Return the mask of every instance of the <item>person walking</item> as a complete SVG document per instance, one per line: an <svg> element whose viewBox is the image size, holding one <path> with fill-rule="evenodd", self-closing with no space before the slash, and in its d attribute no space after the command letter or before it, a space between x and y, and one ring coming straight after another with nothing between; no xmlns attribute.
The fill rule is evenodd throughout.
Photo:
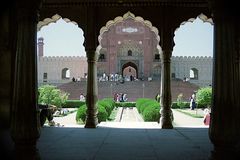
<svg viewBox="0 0 240 160"><path fill-rule="evenodd" d="M195 93L193 93L190 98L190 109L193 110L196 108L196 104L195 99L196 96Z"/></svg>

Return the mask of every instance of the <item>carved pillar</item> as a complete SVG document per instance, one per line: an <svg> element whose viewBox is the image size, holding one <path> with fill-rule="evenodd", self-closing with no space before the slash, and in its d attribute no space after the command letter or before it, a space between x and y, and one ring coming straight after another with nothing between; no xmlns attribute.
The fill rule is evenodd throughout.
<svg viewBox="0 0 240 160"><path fill-rule="evenodd" d="M86 33L85 42L85 46L88 60L88 67L87 86L86 104L87 106L87 114L85 128L96 128L97 124L98 124L97 113L97 108L96 103L98 99L97 97L98 95L97 75L97 64L96 66L97 57L96 50L97 34L95 26L95 19L91 17L95 17L95 9L93 8L87 8L87 15L86 13L87 24L85 32Z"/></svg>
<svg viewBox="0 0 240 160"><path fill-rule="evenodd" d="M37 17L38 19L37 10L38 4L34 1L22 1L16 4L16 27L15 25L16 34L14 38L15 42L14 58L15 58L14 64L13 75L13 83L11 117L11 125L10 129L12 138L15 144L15 153L16 159L39 159L37 152L36 146L36 142L40 135L40 126L38 112L39 114L37 103L37 62L36 45L37 23Z"/></svg>
<svg viewBox="0 0 240 160"><path fill-rule="evenodd" d="M161 99L160 100L161 108L160 112L161 116L160 120L160 124L163 129L171 129L173 128L172 121L171 99L171 79L170 75L171 59L171 55L172 51L168 51L163 51L162 55L161 56L162 61L161 76L161 93L160 95Z"/></svg>
<svg viewBox="0 0 240 160"><path fill-rule="evenodd" d="M173 32L170 28L169 30L170 27L165 27L167 28L163 28L161 34L161 46L163 51L161 55L161 65L162 63L161 72L161 92L160 97L161 97L160 101L161 107L160 113L161 115L160 122L160 126L164 129L171 129L173 128L172 121L171 98L172 100L171 93L171 60L173 44Z"/></svg>
<svg viewBox="0 0 240 160"><path fill-rule="evenodd" d="M240 18L234 11L234 4L231 9L231 4L225 1L218 1L215 3L213 3L214 25L214 54L213 61L214 59L213 80L213 97L211 113L211 121L209 131L210 140L211 140L214 146L214 150L212 152L212 159L240 159L240 142L239 138L240 134L240 71L240 67L239 38L239 26L238 22Z"/></svg>
<svg viewBox="0 0 240 160"><path fill-rule="evenodd" d="M98 95L97 76L97 67L96 65L97 55L95 51L87 51L88 64L88 68L87 87L86 103L87 107L87 114L85 128L96 128L97 124L98 124L97 113L97 108L96 103L98 99L97 97Z"/></svg>

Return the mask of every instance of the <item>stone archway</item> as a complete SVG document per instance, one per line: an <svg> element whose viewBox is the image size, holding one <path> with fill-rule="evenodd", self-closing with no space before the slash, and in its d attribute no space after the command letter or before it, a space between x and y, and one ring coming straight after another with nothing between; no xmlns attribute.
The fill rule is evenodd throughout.
<svg viewBox="0 0 240 160"><path fill-rule="evenodd" d="M121 73L123 77L129 78L129 80L131 80L130 76L132 75L134 78L138 78L138 68L136 64L132 62L129 62L125 63L122 67L122 71Z"/></svg>
<svg viewBox="0 0 240 160"><path fill-rule="evenodd" d="M198 78L198 71L199 73L198 69L194 68L191 68L190 71L190 79L195 80L199 79Z"/></svg>

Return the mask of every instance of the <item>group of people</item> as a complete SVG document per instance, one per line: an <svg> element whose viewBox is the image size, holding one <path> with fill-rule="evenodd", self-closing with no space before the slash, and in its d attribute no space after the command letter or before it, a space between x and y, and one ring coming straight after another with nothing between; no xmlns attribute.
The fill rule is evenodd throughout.
<svg viewBox="0 0 240 160"><path fill-rule="evenodd" d="M124 83L124 81L136 81L138 80L135 76L131 75L126 75L124 76L120 74L116 73L115 74L113 73L108 75L104 72L98 79L98 81L112 81L117 82Z"/></svg>
<svg viewBox="0 0 240 160"><path fill-rule="evenodd" d="M121 94L116 93L115 92L114 97L115 102L126 102L128 100L127 95L126 93L119 93Z"/></svg>
<svg viewBox="0 0 240 160"><path fill-rule="evenodd" d="M107 75L104 71L103 75L99 78L99 81L118 81L122 78L121 75L120 75L117 73L113 74L115 73L113 73L109 75Z"/></svg>
<svg viewBox="0 0 240 160"><path fill-rule="evenodd" d="M81 81L80 77L77 78L73 77L72 80L72 82L80 82Z"/></svg>

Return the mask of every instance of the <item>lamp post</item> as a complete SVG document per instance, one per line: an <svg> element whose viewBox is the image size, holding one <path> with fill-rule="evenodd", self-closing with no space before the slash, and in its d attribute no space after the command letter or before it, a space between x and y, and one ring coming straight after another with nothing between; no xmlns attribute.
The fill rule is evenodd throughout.
<svg viewBox="0 0 240 160"><path fill-rule="evenodd" d="M144 97L144 92L145 84L144 83L142 84L143 90L143 99Z"/></svg>

